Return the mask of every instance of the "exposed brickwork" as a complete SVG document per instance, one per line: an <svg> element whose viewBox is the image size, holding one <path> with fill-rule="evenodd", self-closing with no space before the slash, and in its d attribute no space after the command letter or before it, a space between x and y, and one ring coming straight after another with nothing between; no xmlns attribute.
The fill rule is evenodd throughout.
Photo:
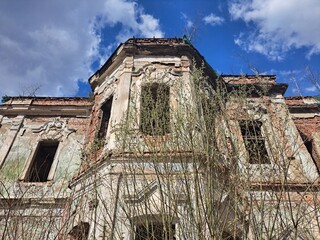
<svg viewBox="0 0 320 240"><path fill-rule="evenodd" d="M54 220L62 229L50 227L47 231L58 231L55 238L66 239L66 235L83 223L91 225L88 239L128 239L136 237L132 231L140 218L156 217L173 219L178 229L176 237L182 239L184 229L202 225L205 216L210 220L203 228L205 232L213 226L210 215L201 215L216 208L219 220L224 219L229 222L220 226L232 227L234 233L244 230L243 239L265 238L261 235L254 236L256 223L250 219L258 219L265 227L269 217L280 216L271 229L281 226L287 221L286 216L292 218L293 223L306 223L307 232L312 231L310 224L316 217L319 200L319 176L316 166L320 169L320 112L317 100L311 97L287 97L285 106L283 95L287 84L277 84L275 75L254 76L224 75L219 78L209 65L204 73L214 88L224 79L227 92L242 90L238 96L231 95L214 114L205 117L197 98L190 70L192 58L199 63L205 60L186 39L137 39L133 38L120 45L107 62L89 80L94 93L94 99L81 98L25 97L6 98L6 102L0 106L0 179L3 184L9 181L8 190L0 198L2 209L0 216L5 216L15 200L25 211L12 209L13 215L32 223L31 217L38 220L40 227L47 219L46 207L50 206L59 219ZM141 132L142 87L149 81L163 81L170 86L170 116L165 122L171 126L170 131L160 135ZM44 142L53 142L58 148L56 158L52 160L52 170L44 182L30 183L30 173ZM209 201L205 208L198 204L201 198L218 199L222 201ZM291 221L280 233L279 238L283 238L292 227ZM290 215L280 202L290 203ZM10 218L4 224L10 224L10 229L17 224ZM302 211L302 216L309 214L304 221L295 211ZM235 206L240 198L242 208ZM207 235L203 235L202 239L212 239ZM269 161L261 161L262 157L267 157ZM320 236L318 229L313 236ZM303 209L303 204L311 208ZM155 75L148 75L154 70ZM211 116L214 124L210 125ZM247 126L244 130L244 120Z"/></svg>
<svg viewBox="0 0 320 240"><path fill-rule="evenodd" d="M14 97L7 97L6 102L5 100L4 104L19 103L23 104L29 102L30 99L31 101L31 105L71 105L88 106L92 105L92 99L88 98L76 97L22 97L18 97L12 96Z"/></svg>
<svg viewBox="0 0 320 240"><path fill-rule="evenodd" d="M285 100L288 105L297 105L297 104L299 105L304 104L303 99L302 97L287 97Z"/></svg>
<svg viewBox="0 0 320 240"><path fill-rule="evenodd" d="M313 135L313 133L319 133L320 131L320 116L313 116L315 117L307 118L296 118L295 117L294 122L298 130L312 142L312 156L317 166L319 173L320 171L320 153L316 149L316 145L318 145L320 139L315 139Z"/></svg>
<svg viewBox="0 0 320 240"><path fill-rule="evenodd" d="M97 127L99 126L100 120L99 116L101 110L98 103L101 101L102 97L101 95L96 95L95 98L94 102L95 102L94 106L93 106L90 118L90 124L87 130L87 135L86 142L89 143L94 141L96 135Z"/></svg>
<svg viewBox="0 0 320 240"><path fill-rule="evenodd" d="M290 112L293 114L293 119L296 126L299 131L304 139L304 141L311 141L312 145L312 156L317 166L319 173L320 171L320 153L318 147L320 139L315 136L315 133L320 133L320 109L317 100L312 97L287 97L285 100Z"/></svg>
<svg viewBox="0 0 320 240"><path fill-rule="evenodd" d="M35 99L32 101L32 105L64 105L83 106L88 106L92 105L92 100L91 100L87 98L56 98L58 99L51 98L43 99L39 98L41 99Z"/></svg>
<svg viewBox="0 0 320 240"><path fill-rule="evenodd" d="M275 75L263 75L259 76L253 75L222 75L221 77L226 83L235 84L267 84L265 83L273 84L276 82L276 78Z"/></svg>
<svg viewBox="0 0 320 240"><path fill-rule="evenodd" d="M76 131L82 131L80 132L86 133L88 127L90 122L89 123L89 118L69 118L68 120L67 118L68 124L69 127L70 125L70 128L74 128L78 130Z"/></svg>
<svg viewBox="0 0 320 240"><path fill-rule="evenodd" d="M307 104L317 103L317 100L313 97L307 96L303 97L299 97L295 96L296 97L286 97L285 99L286 103L289 107L295 105L304 105L306 108Z"/></svg>
<svg viewBox="0 0 320 240"><path fill-rule="evenodd" d="M320 116L313 116L315 117L303 118L295 118L294 121L297 127L302 133L310 138L312 138L312 133L316 132L320 132Z"/></svg>
<svg viewBox="0 0 320 240"><path fill-rule="evenodd" d="M185 44L185 41L183 39L179 38L131 38L125 43L128 44L147 45L181 45Z"/></svg>

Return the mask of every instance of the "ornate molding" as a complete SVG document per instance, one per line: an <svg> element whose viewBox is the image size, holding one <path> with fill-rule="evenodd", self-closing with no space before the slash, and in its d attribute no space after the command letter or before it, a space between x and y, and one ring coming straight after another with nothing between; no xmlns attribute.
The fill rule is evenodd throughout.
<svg viewBox="0 0 320 240"><path fill-rule="evenodd" d="M39 127L37 127L31 128L32 132L35 133L40 133L40 137L43 139L46 139L59 140L66 136L66 138L72 133L77 131L74 129L68 128L66 123L60 120L60 117L56 117L58 118L54 118L53 120L46 123Z"/></svg>
<svg viewBox="0 0 320 240"><path fill-rule="evenodd" d="M148 198L157 190L158 186L157 181L153 180L150 184L148 184L141 189L140 191L126 195L122 196L124 197L124 201L128 203L140 203L144 200Z"/></svg>
<svg viewBox="0 0 320 240"><path fill-rule="evenodd" d="M150 78L157 79L163 79L170 76L168 75L171 75L177 77L181 77L182 75L183 74L179 71L176 71L171 68L163 69L160 72L157 67L153 66L156 65L156 64L148 64L148 65L142 68L140 68L136 71L133 71L131 76L138 77L142 75ZM165 64L157 63L157 64L162 65L167 65Z"/></svg>

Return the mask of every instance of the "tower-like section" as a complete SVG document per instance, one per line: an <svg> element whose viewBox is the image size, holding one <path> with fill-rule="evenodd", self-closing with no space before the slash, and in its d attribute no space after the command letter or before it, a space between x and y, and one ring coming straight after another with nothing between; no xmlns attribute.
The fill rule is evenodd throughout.
<svg viewBox="0 0 320 240"><path fill-rule="evenodd" d="M208 87L213 89L218 77L194 47L184 40L175 38L163 39L133 39L120 45L110 58L89 80L94 94L94 103L81 172L70 185L75 191L73 207L76 230L83 222L94 226L95 232L88 233L92 238L119 239L149 239L154 233L158 237L172 239L182 233L183 228L191 226L185 208L190 205L186 191L195 194L195 187L191 177L193 165L200 167L200 149L202 144L201 135L196 129L200 122L199 107L196 101L198 97L196 91L197 87L193 80L196 68L201 68L206 77L200 80ZM195 230L185 233L185 237L192 237ZM190 142L190 133L194 139ZM184 172L187 176L182 176Z"/></svg>

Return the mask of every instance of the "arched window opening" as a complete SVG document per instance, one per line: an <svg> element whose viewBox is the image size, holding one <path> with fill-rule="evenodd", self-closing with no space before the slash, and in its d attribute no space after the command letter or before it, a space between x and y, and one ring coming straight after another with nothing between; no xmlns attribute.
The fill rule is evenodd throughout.
<svg viewBox="0 0 320 240"><path fill-rule="evenodd" d="M175 224L170 224L164 225L163 223L157 222L148 222L150 223L142 224L137 224L135 227L135 236L134 240L175 240Z"/></svg>
<svg viewBox="0 0 320 240"><path fill-rule="evenodd" d="M69 233L68 235L68 239L71 240L87 240L88 238L90 226L89 223L85 222L81 222L81 223L74 227L72 229Z"/></svg>

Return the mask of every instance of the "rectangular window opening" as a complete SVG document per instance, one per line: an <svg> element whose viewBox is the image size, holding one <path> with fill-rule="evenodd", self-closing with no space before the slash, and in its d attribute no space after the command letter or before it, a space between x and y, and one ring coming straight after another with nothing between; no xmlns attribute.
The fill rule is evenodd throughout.
<svg viewBox="0 0 320 240"><path fill-rule="evenodd" d="M270 160L268 156L267 150L265 144L265 139L262 135L262 123L259 121L247 121L243 120L239 122L240 126L241 132L244 142L248 155L250 164L270 164Z"/></svg>
<svg viewBox="0 0 320 240"><path fill-rule="evenodd" d="M106 137L109 126L109 124L111 113L112 108L113 96L112 96L102 105L101 110L101 119L100 126L98 134L98 138L104 140Z"/></svg>
<svg viewBox="0 0 320 240"><path fill-rule="evenodd" d="M54 160L55 156L59 143L58 141L41 141L43 142L39 142L36 152L29 169L28 175L26 178L27 181L32 182L46 182L48 178L49 173Z"/></svg>
<svg viewBox="0 0 320 240"><path fill-rule="evenodd" d="M175 240L175 224L171 224L166 228L165 229L163 224L159 223L154 223L150 224L142 224L136 225L135 236L134 240Z"/></svg>
<svg viewBox="0 0 320 240"><path fill-rule="evenodd" d="M298 130L301 137L307 150L311 157L314 162L315 160L315 156L313 148L313 142L312 138L309 137L304 134L300 131Z"/></svg>
<svg viewBox="0 0 320 240"><path fill-rule="evenodd" d="M170 132L170 87L165 84L153 83L151 84L146 84L141 88L140 123L140 128L143 133L150 135L164 135Z"/></svg>

